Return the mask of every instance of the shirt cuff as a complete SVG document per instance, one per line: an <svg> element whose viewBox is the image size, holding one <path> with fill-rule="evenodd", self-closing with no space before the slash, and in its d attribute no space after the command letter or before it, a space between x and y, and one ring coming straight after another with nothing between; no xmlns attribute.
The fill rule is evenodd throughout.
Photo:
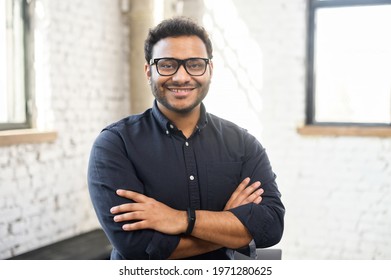
<svg viewBox="0 0 391 280"><path fill-rule="evenodd" d="M251 258L251 259L255 259L257 258L256 249L256 245L254 239L252 239L250 243L246 246L238 249L236 249L236 251Z"/></svg>
<svg viewBox="0 0 391 280"><path fill-rule="evenodd" d="M149 255L149 259L154 260L161 260L168 259L174 250L175 250L179 243L180 239L180 237L175 235L169 235L165 234L155 231L151 241L146 249L147 254Z"/></svg>

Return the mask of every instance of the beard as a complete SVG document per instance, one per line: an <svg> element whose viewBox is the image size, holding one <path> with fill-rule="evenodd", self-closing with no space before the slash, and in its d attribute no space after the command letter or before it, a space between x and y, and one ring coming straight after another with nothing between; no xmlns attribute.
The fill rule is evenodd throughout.
<svg viewBox="0 0 391 280"><path fill-rule="evenodd" d="M157 83L152 82L151 87L152 93L158 102L168 109L169 110L178 114L184 115L189 113L201 103L204 99L209 91L210 81L208 83L203 86L197 82L195 86L191 86L196 90L200 90L200 91L197 95L195 100L190 104L188 106L179 108L174 105L170 103L166 95L167 95L167 91L163 85L160 89L159 89L156 84ZM183 85L178 84L174 83L173 86L178 86L176 87L184 86L188 86L187 84Z"/></svg>

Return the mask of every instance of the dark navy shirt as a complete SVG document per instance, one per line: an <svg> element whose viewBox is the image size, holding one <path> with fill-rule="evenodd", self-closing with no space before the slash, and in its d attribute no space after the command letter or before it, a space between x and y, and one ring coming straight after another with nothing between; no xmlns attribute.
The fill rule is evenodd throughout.
<svg viewBox="0 0 391 280"><path fill-rule="evenodd" d="M184 210L188 208L216 211L222 211L230 196L244 178L250 177L252 182L260 181L264 190L263 199L259 206L253 203L241 206L230 210L244 225L250 232L257 247L269 247L279 242L282 237L285 211L270 163L264 148L250 133L234 124L206 112L204 105L201 106L201 116L195 131L190 138L186 138L159 110L155 102L153 107L142 114L130 116L104 128L95 141L91 151L88 170L88 182L91 199L99 221L113 246L112 259L167 259L179 243L180 235L168 235L153 230L123 231L120 223L114 223L110 208L130 201L116 195L116 190L122 188L142 193L178 210ZM232 259L233 251L225 247L219 250L195 257L201 259Z"/></svg>

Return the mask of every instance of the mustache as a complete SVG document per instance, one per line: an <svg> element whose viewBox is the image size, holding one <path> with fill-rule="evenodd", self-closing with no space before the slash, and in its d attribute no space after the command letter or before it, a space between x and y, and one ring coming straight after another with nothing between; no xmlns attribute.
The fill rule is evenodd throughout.
<svg viewBox="0 0 391 280"><path fill-rule="evenodd" d="M195 88L200 86L200 84L199 83L189 82L182 83L178 82L173 82L172 81L164 83L164 86L167 87L191 87Z"/></svg>

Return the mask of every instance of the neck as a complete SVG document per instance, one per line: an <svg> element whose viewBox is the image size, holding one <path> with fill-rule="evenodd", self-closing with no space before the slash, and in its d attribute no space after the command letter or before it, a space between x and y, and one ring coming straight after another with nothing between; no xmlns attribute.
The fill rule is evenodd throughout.
<svg viewBox="0 0 391 280"><path fill-rule="evenodd" d="M191 136L194 131L200 117L201 106L199 105L196 107L191 111L186 113L182 113L176 112L169 110L165 107L159 103L158 102L158 107L163 114L180 130L181 130L185 137L188 138Z"/></svg>

